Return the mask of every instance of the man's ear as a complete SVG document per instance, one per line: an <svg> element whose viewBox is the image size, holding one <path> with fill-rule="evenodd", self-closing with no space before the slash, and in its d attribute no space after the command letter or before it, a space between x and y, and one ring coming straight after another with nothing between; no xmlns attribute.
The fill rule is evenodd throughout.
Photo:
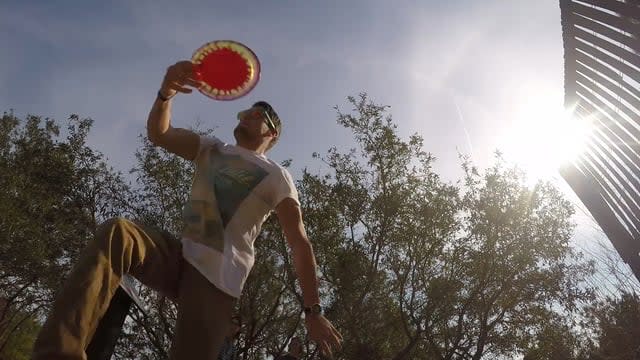
<svg viewBox="0 0 640 360"><path fill-rule="evenodd" d="M277 130L269 130L269 135L273 136L272 137L272 142L273 140L278 138L279 134Z"/></svg>
<svg viewBox="0 0 640 360"><path fill-rule="evenodd" d="M263 132L263 137L270 136L274 137L272 138L277 138L278 136L279 135L277 130L270 130L269 128L268 132L264 133Z"/></svg>

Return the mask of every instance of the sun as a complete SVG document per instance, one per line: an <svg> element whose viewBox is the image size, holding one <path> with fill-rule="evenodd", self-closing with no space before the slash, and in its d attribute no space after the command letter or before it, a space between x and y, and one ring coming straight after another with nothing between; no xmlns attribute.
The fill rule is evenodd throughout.
<svg viewBox="0 0 640 360"><path fill-rule="evenodd" d="M551 178L558 174L558 168L562 165L575 159L586 150L591 129L588 119L575 117L572 109L567 109L562 105L562 99L540 96L530 98L520 104L515 110L515 116L510 126L502 132L499 148L506 160L514 163L525 171L529 179L534 181Z"/></svg>

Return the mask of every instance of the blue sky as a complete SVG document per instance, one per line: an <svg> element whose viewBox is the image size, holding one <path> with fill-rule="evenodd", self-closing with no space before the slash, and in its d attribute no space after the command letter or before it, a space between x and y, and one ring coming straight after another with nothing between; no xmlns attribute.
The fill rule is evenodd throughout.
<svg viewBox="0 0 640 360"><path fill-rule="evenodd" d="M391 112L403 137L416 132L424 137L426 149L438 158L435 168L445 179L455 181L460 175L458 152L470 155L481 168L490 164L495 149L503 150L506 158L520 163L533 177L550 176L578 204L549 161L557 157L549 139L563 107L563 54L558 0L408 1L182 1L25 1L3 0L0 9L0 109L64 120L72 113L95 120L89 144L103 152L117 169L126 172L134 165L134 150L139 146L138 135L145 132L145 120L167 66L179 60L190 58L193 51L206 42L229 38L246 44L254 50L262 64L261 81L249 96L230 102L216 102L198 93L175 98L173 126L188 127L202 122L203 127L215 127L218 136L231 143L236 112L261 99L269 101L284 120L283 138L269 155L276 161L293 159L292 172L296 179L305 166L314 172L323 170L320 162L311 158L313 152L324 153L331 145L346 150L354 145L350 134L336 124L335 104L347 110L345 97L366 91L375 102L391 106ZM578 235L585 249L603 238L585 214L578 218Z"/></svg>
<svg viewBox="0 0 640 360"><path fill-rule="evenodd" d="M133 163L138 134L144 132L145 119L167 65L190 56L202 44L215 39L233 39L245 43L259 55L263 69L260 83L247 97L231 102L215 102L197 93L175 99L174 125L188 127L200 121L206 127L216 127L219 137L231 142L236 111L261 98L272 103L285 121L283 139L271 155L275 160L294 159L292 171L319 166L310 159L313 151L324 153L331 145L349 149L353 138L335 123L334 105L345 105L345 97L365 90L377 103L388 104L403 136L417 132L425 138L425 147L439 158L436 169L451 180L458 175L457 151L469 154L481 165L485 165L526 101L544 101L544 106L562 106L562 49L558 1L518 1L292 1L216 2L124 1L102 2L72 1L6 1L0 3L0 44L4 50L0 58L0 109L14 109L19 116L28 113L64 120L71 112L96 120L90 144L101 150L119 170L127 170ZM544 89L546 98L534 100L532 96L539 97Z"/></svg>

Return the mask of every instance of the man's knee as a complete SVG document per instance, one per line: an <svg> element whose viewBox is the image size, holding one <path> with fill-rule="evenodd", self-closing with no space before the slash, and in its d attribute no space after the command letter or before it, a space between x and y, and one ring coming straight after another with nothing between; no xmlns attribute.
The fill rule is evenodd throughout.
<svg viewBox="0 0 640 360"><path fill-rule="evenodd" d="M96 240L100 246L111 246L113 241L122 242L125 233L129 227L133 225L133 222L122 217L115 217L107 220L98 226L96 233Z"/></svg>

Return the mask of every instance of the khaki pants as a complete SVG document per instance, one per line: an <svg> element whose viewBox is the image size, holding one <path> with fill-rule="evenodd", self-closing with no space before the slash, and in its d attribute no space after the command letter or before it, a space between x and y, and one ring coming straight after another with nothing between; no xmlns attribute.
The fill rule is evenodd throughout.
<svg viewBox="0 0 640 360"><path fill-rule="evenodd" d="M98 228L96 238L84 251L63 287L58 294L51 311L36 340L33 355L33 360L86 360L85 350L101 318L106 311L123 275L129 273L146 285L177 301L178 315L170 356L171 360L203 360L216 359L220 347L229 328L235 299L219 290L183 259L180 242L152 229L118 218L106 222Z"/></svg>

